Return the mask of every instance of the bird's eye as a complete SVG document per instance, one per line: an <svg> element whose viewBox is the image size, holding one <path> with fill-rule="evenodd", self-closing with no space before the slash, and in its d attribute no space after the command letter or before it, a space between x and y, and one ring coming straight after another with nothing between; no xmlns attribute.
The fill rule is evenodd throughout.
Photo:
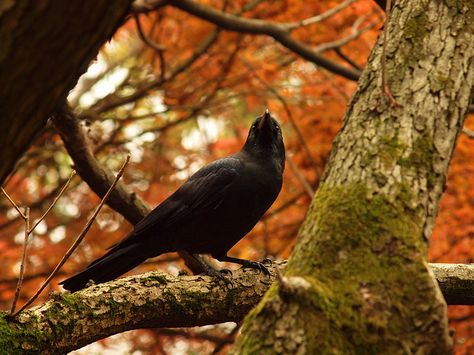
<svg viewBox="0 0 474 355"><path fill-rule="evenodd" d="M280 127L277 125L274 126L277 131L280 131Z"/></svg>

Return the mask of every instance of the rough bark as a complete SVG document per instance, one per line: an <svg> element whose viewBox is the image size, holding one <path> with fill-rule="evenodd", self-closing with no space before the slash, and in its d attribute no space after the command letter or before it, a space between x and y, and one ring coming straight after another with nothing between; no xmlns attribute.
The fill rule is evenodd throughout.
<svg viewBox="0 0 474 355"><path fill-rule="evenodd" d="M19 0L11 0L0 3L0 161L0 181L4 181L23 152L27 149L58 105L63 103L69 91L94 57L103 43L111 37L128 12L131 0L109 1L102 0L86 2L74 0L70 1L49 0L45 1Z"/></svg>
<svg viewBox="0 0 474 355"><path fill-rule="evenodd" d="M474 305L474 264L429 264L436 278L447 304L454 305Z"/></svg>
<svg viewBox="0 0 474 355"><path fill-rule="evenodd" d="M110 335L137 328L166 327L185 327L212 324L229 321L240 321L258 301L269 287L273 279L251 269L240 269L233 272L232 283L227 284L222 281L206 276L190 276L174 277L170 275L155 272L124 278L104 284L99 284L75 293L55 293L52 299L44 304L20 314L16 321L9 321L4 314L0 313L0 352L6 349L9 354L29 353L34 354L65 353Z"/></svg>
<svg viewBox="0 0 474 355"><path fill-rule="evenodd" d="M81 121L76 118L67 108L63 108L53 117L52 122L56 130L60 135L67 151L74 163L74 167L81 177L97 195L101 198L105 195L115 178L114 174L105 166L99 162L94 153L85 128ZM151 210L141 198L132 191L120 180L108 199L107 204L127 219L133 226L146 216Z"/></svg>
<svg viewBox="0 0 474 355"><path fill-rule="evenodd" d="M144 327L181 327L203 325L231 321L239 322L258 301L276 278L276 268L283 269L287 263L283 261L268 266L272 277L247 269L240 269L233 272L232 283L228 285L206 276L187 276L175 277L157 272L153 272L121 279L104 284L96 285L74 294L62 293L55 293L50 301L24 312L16 321L8 321L0 312L0 349L15 353L31 352L36 353L61 353L75 349L107 336L129 330ZM464 304L474 304L474 265L440 264L429 265L440 283L443 294L451 299Z"/></svg>
<svg viewBox="0 0 474 355"><path fill-rule="evenodd" d="M438 354L451 353L451 342L447 328L446 305L426 265L426 250L455 142L464 120L474 79L474 4L470 1L416 1L400 0L395 3L388 25L388 32L386 76L393 95L401 107L391 107L381 88L381 39L375 48L359 82L359 87L348 108L343 127L335 141L324 177L300 231L297 244L289 260L283 285L273 285L261 302L248 316L235 349L235 353L284 354L301 353L386 354L409 353Z"/></svg>

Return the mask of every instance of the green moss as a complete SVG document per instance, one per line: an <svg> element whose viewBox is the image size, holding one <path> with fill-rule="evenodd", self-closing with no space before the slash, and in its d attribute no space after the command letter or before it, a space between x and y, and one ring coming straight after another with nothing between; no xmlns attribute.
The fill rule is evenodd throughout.
<svg viewBox="0 0 474 355"><path fill-rule="evenodd" d="M164 292L165 302L172 308L175 313L183 315L195 314L201 312L204 305L209 303L209 295L205 292L188 290L180 295L179 299L171 292Z"/></svg>
<svg viewBox="0 0 474 355"><path fill-rule="evenodd" d="M472 27L472 24L474 20L474 1L470 0L445 0L446 5L450 8L450 13L454 16L459 16L459 14L462 14L462 18L465 19L466 23Z"/></svg>
<svg viewBox="0 0 474 355"><path fill-rule="evenodd" d="M433 155L435 154L433 141L431 137L427 132L416 139L413 146L413 150L409 158L412 165L419 168L423 168L429 170L432 165Z"/></svg>
<svg viewBox="0 0 474 355"><path fill-rule="evenodd" d="M40 345L46 341L46 338L40 330L33 330L27 325L22 324L22 327L17 326L15 322L7 320L7 316L5 312L0 312L0 354L37 354L38 352L32 349L32 345Z"/></svg>
<svg viewBox="0 0 474 355"><path fill-rule="evenodd" d="M166 276L160 273L150 273L149 276L142 278L140 278L140 282L145 285L146 284L149 282L157 282L162 285L164 285L168 284L168 280L167 280Z"/></svg>
<svg viewBox="0 0 474 355"><path fill-rule="evenodd" d="M186 309L192 313L199 313L202 309L203 305L208 303L209 301L209 297L207 293L205 293L198 291L196 292L188 291L183 299L182 298L183 305Z"/></svg>
<svg viewBox="0 0 474 355"><path fill-rule="evenodd" d="M452 80L448 75L440 73L438 73L438 74L431 77L430 78L430 88L433 92L448 91L448 92L452 90L454 85Z"/></svg>
<svg viewBox="0 0 474 355"><path fill-rule="evenodd" d="M63 306L66 306L72 310L82 311L90 309L84 304L83 297L75 293L67 294L69 293L61 293L60 298L61 296L61 299L60 304L61 302Z"/></svg>
<svg viewBox="0 0 474 355"><path fill-rule="evenodd" d="M405 33L406 38L412 39L414 43L420 40L424 38L429 32L427 26L428 22L428 18L425 12L422 11L410 17L404 27Z"/></svg>
<svg viewBox="0 0 474 355"><path fill-rule="evenodd" d="M376 151L368 151L362 156L361 161L361 166L367 166L371 164L374 159L378 158L381 162L385 168L389 168L393 166L398 161L406 148L406 146L399 141L398 136L398 129L393 134L389 135L388 134L381 137ZM384 185L387 179L385 175L381 174L380 176L375 176L380 185Z"/></svg>
<svg viewBox="0 0 474 355"><path fill-rule="evenodd" d="M423 174L427 174L427 182L428 188L432 188L435 183L437 175L432 169L433 162L433 157L435 153L434 143L430 135L425 132L416 139L413 145L412 151L407 158L401 158L397 161L399 165L405 168L411 168L416 169L417 173Z"/></svg>
<svg viewBox="0 0 474 355"><path fill-rule="evenodd" d="M417 14L413 14L408 20L403 27L405 36L405 38L412 44L405 49L407 50L404 54L405 61L408 65L412 66L425 57L425 53L423 47L423 39L429 34L430 30L430 26L429 21L424 9L420 9L420 10Z"/></svg>
<svg viewBox="0 0 474 355"><path fill-rule="evenodd" d="M275 282L265 294L257 306L250 311L245 318L242 327L242 333L244 333L245 337L237 338L240 343L239 348L244 350L239 354L266 354L262 349L262 343L260 342L261 334L254 332L249 329L257 324L254 319L259 318L264 321L273 321L275 317L272 317L271 306L272 301L278 297L278 286ZM272 353L270 348L268 353Z"/></svg>
<svg viewBox="0 0 474 355"><path fill-rule="evenodd" d="M378 155L385 167L390 167L396 162L398 158L402 153L406 146L399 142L398 135L398 130L393 135L389 136L389 135L382 136L380 141Z"/></svg>
<svg viewBox="0 0 474 355"><path fill-rule="evenodd" d="M121 309L122 305L118 302L110 298L105 301L105 303L109 308L111 310L112 314L116 312L114 311Z"/></svg>
<svg viewBox="0 0 474 355"><path fill-rule="evenodd" d="M419 169L423 168L426 169L432 166L432 160L434 152L434 148L432 138L428 134L424 134L417 138L414 144L411 152L407 158L403 158L403 157L398 160L398 164L403 167L408 168L414 167Z"/></svg>
<svg viewBox="0 0 474 355"><path fill-rule="evenodd" d="M360 257L364 258L370 254L364 249L371 246L374 241L390 243L392 238L397 238L405 245L414 245L420 248L423 244L419 242L422 229L422 224L419 217L415 211L406 210L406 205L411 205L410 201L413 196L410 192L410 188L401 184L399 188L399 193L396 200L392 202L393 198L387 198L381 195L376 195L369 198L369 192L365 186L361 184L354 183L350 185L332 187L322 186L314 200L311 208L314 220L307 223L302 227L300 238L312 238L315 232L319 236L314 247L320 251L318 258L311 263L322 266L339 261L346 260L361 249L362 253ZM288 270L295 269L295 274L302 275L310 275L313 268L306 271L301 269L297 265L302 265L306 263L294 262L290 258ZM314 259L314 248L307 248L301 241L296 248L304 248L298 258L306 257ZM359 264L363 266L366 262L351 262L351 264Z"/></svg>
<svg viewBox="0 0 474 355"><path fill-rule="evenodd" d="M398 196L394 202L382 195L369 196L369 192L363 185L355 183L350 185L332 187L322 186L313 202L307 223L302 228L299 241L289 261L285 274L302 276L311 281L312 287L307 296L302 317L307 319L311 311L320 310L310 322L314 323L316 328L321 324L318 338L324 339L326 348L348 349L355 344L372 343L375 354L381 335L389 328L397 326L396 322L386 316L394 310L384 313L382 309L389 306L403 312L407 310L407 305L402 303L403 299L416 299L416 294L401 294L408 289L400 287L400 293L393 289L394 285L400 285L407 281L423 283L423 258L426 248L422 235L423 222L418 211L410 207L413 196L409 187L401 185ZM375 298L371 301L374 308L380 308L376 313L366 309L368 296ZM390 294L390 301L379 297ZM339 329L347 329L342 334ZM401 327L407 326L401 323Z"/></svg>

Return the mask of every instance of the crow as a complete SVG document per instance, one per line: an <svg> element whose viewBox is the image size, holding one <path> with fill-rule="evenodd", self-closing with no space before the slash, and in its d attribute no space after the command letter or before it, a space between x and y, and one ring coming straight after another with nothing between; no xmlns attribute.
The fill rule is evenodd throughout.
<svg viewBox="0 0 474 355"><path fill-rule="evenodd" d="M239 264L245 267L258 269L268 274L268 270L260 263L228 256L227 252L252 229L278 196L282 186L282 175L285 163L285 150L280 126L267 109L263 115L256 118L251 127L244 146L238 153L215 161L197 171L184 184L140 221L126 237L111 247L107 253L93 262L83 271L61 282L64 288L72 292L82 289L92 279L96 284L109 281L127 272L147 259L169 252L183 251L190 255L207 273L216 276L222 275L201 259L200 254L209 254L215 259Z"/></svg>

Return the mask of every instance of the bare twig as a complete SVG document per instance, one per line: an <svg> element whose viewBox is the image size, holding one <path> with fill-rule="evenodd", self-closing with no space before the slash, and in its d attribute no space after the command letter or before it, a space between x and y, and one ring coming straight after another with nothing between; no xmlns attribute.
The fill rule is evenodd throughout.
<svg viewBox="0 0 474 355"><path fill-rule="evenodd" d="M244 33L259 34L270 36L278 42L301 57L318 65L319 66L344 77L350 80L358 80L361 72L342 66L342 65L316 53L309 45L293 38L290 32L287 28L289 24L287 23L280 24L258 19L250 19L241 17L220 11L210 6L190 0L174 0L168 4L219 26L223 29Z"/></svg>
<svg viewBox="0 0 474 355"><path fill-rule="evenodd" d="M29 239L30 231L29 233L30 213L30 208L26 206L24 215L25 217L25 222L24 243L22 257L20 267L20 271L16 289L10 313L11 314L15 313L16 306L20 293L24 275L26 259L28 245L29 243Z"/></svg>
<svg viewBox="0 0 474 355"><path fill-rule="evenodd" d="M314 190L307 180L306 179L300 170L296 165L293 160L290 154L289 154L286 159L289 165L291 170L293 171L295 175L302 185L310 198L314 197Z"/></svg>
<svg viewBox="0 0 474 355"><path fill-rule="evenodd" d="M113 182L115 177L112 171L102 164L97 158L92 148L85 130L81 123L70 110L66 105L63 110L59 111L53 118L53 125L60 135L67 151L73 161L76 171L95 193L101 198L105 195L109 187ZM126 218L130 223L135 224L151 211L146 205L142 199L131 191L120 180L107 202L110 206Z"/></svg>
<svg viewBox="0 0 474 355"><path fill-rule="evenodd" d="M12 205L17 211L24 220L26 220L26 216L21 210L15 203L7 193L4 189L3 186L1 189L3 194L4 194Z"/></svg>
<svg viewBox="0 0 474 355"><path fill-rule="evenodd" d="M382 46L381 65L381 70L382 92L388 97L391 107L400 107L401 105L397 102L388 86L386 79L386 49L388 38L387 40L388 32L388 21L390 17L391 11L391 0L387 0L386 5L386 19L383 30L383 42Z"/></svg>
<svg viewBox="0 0 474 355"><path fill-rule="evenodd" d="M152 11L154 11L167 4L168 0L157 0L153 1L133 1L132 6L131 4L131 9L134 14L144 13L148 13Z"/></svg>
<svg viewBox="0 0 474 355"><path fill-rule="evenodd" d="M35 210L40 208L45 202L56 196L59 192L61 188L59 185L44 195L39 197L38 199L31 203L29 205L31 212ZM1 230L17 222L19 218L23 218L22 217L18 215L0 224L0 230ZM76 188L79 184L78 182L77 184L73 184L71 188ZM59 183L65 183L65 180L62 179Z"/></svg>
<svg viewBox="0 0 474 355"><path fill-rule="evenodd" d="M360 71L361 70L362 70L361 66L360 66L350 58L342 52L341 48L339 47L335 47L334 50L338 56L350 65L355 69Z"/></svg>
<svg viewBox="0 0 474 355"><path fill-rule="evenodd" d="M158 44L149 39L145 34L143 30L140 22L139 15L135 14L134 13L133 17L135 21L140 39L148 46L153 49L159 52L166 50L166 47L160 44Z"/></svg>
<svg viewBox="0 0 474 355"><path fill-rule="evenodd" d="M469 129L465 127L463 127L462 131L465 135L471 139L474 139L474 131Z"/></svg>
<svg viewBox="0 0 474 355"><path fill-rule="evenodd" d="M314 52L320 53L332 49L338 48L359 37L364 33L371 29L375 27L379 23L376 21L372 21L366 26L361 28L357 28L352 31L352 33L345 37L340 39L322 44L314 48ZM361 17L360 19L365 19L365 17Z"/></svg>
<svg viewBox="0 0 474 355"><path fill-rule="evenodd" d="M25 235L24 244L20 267L20 271L16 289L10 313L10 315L16 315L15 311L17 302L20 294L21 288L24 278L25 267L27 252L30 236L34 230L38 225L45 217L54 206L58 200L67 188L70 183L72 178L75 174L75 171L73 170L69 178L52 203L46 211L36 222L31 228L30 225L30 208L26 207L24 214L8 195L2 187L2 191L11 203L17 210L25 221L25 229L24 233Z"/></svg>
<svg viewBox="0 0 474 355"><path fill-rule="evenodd" d="M308 160L313 168L319 179L319 171L318 166L312 155L308 146L301 131L298 126L284 97L272 86L265 81L257 72L250 63L244 61L245 64L253 71L255 78L265 86L275 97L279 101L283 107L287 115L291 125L296 134L304 152Z"/></svg>
<svg viewBox="0 0 474 355"><path fill-rule="evenodd" d="M163 78L159 77L149 82L140 85L134 93L124 97L115 95L111 96L109 100L102 100L95 104L88 110L81 115L82 117L94 116L101 112L111 110L117 107L137 100L147 95L151 91L163 85L164 83L173 79L193 65L201 56L205 54L212 45L217 41L219 31L217 28L209 32L211 33L198 45L194 53L187 59L180 63L167 75Z"/></svg>
<svg viewBox="0 0 474 355"><path fill-rule="evenodd" d="M266 221L266 220L275 216L282 212L288 208L294 205L299 199L303 197L306 193L305 191L301 191L296 194L295 195L284 202L278 207L266 213L261 220L262 221Z"/></svg>
<svg viewBox="0 0 474 355"><path fill-rule="evenodd" d="M51 210L68 187L73 177L76 173L76 171L72 170L70 175L68 179L51 204L48 208L44 213L29 230L28 233L31 233L41 222Z"/></svg>
<svg viewBox="0 0 474 355"><path fill-rule="evenodd" d="M303 20L288 24L283 26L288 30L293 30L302 27L317 23L327 19L331 17L350 6L350 5L357 0L347 0L323 13Z"/></svg>
<svg viewBox="0 0 474 355"><path fill-rule="evenodd" d="M115 187L117 183L123 174L124 170L130 159L130 155L128 155L125 160L116 177L114 181L107 192L86 224L72 245L63 257L56 267L34 295L15 313L11 316L15 317L33 302L36 300L36 299L46 287L52 279L79 245L80 244L91 227L96 217L105 203L107 199Z"/></svg>

